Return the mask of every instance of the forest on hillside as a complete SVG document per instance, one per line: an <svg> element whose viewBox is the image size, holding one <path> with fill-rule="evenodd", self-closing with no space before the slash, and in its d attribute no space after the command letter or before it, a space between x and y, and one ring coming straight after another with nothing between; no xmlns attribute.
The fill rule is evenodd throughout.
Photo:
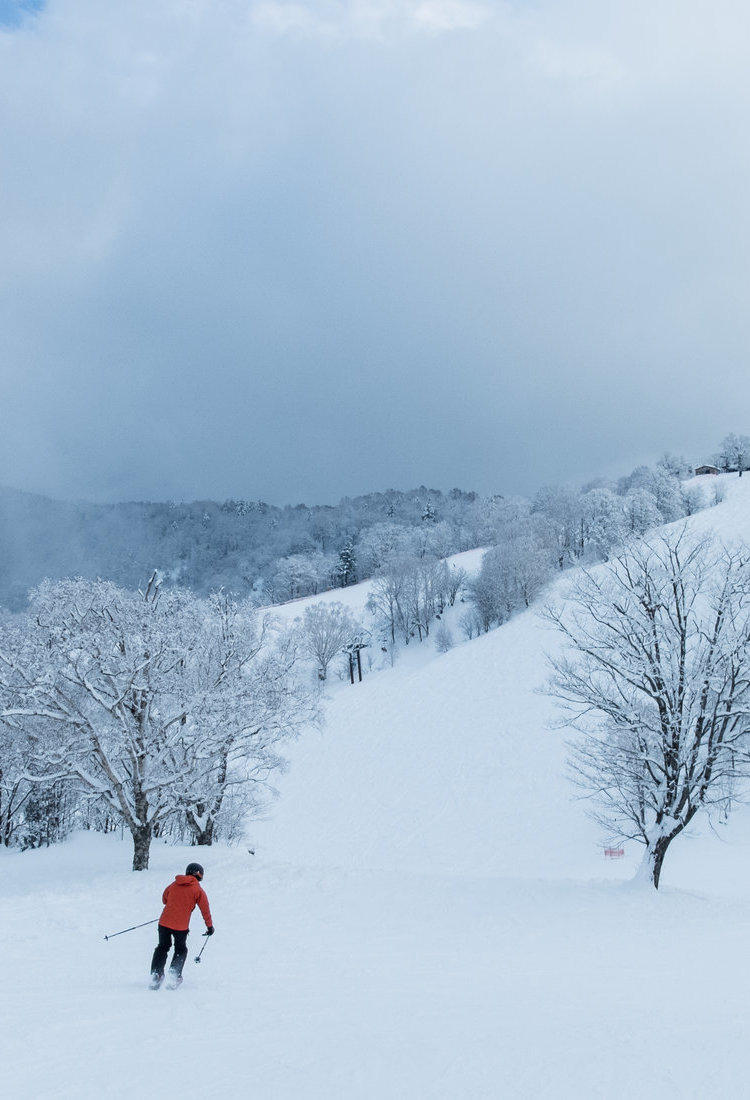
<svg viewBox="0 0 750 1100"><path fill-rule="evenodd" d="M337 505L276 506L262 501L136 502L100 505L56 501L7 489L0 490L0 605L15 611L27 605L29 591L43 580L74 577L107 579L127 589L139 589L157 569L164 585L182 587L202 596L220 589L268 605L346 585L373 576L394 554L436 559L468 549L511 543L559 567L573 560L607 557L610 547L628 532L641 534L652 526L689 514L700 506L699 495L682 483L693 471L684 460L665 455L653 468L641 467L617 481L599 479L578 489L546 486L530 499L497 495L483 497L472 491L427 489L389 490L341 500Z"/></svg>

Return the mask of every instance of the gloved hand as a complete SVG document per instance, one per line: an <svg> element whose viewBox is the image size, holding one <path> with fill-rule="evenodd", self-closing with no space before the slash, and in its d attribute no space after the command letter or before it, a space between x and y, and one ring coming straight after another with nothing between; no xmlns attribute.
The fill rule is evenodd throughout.
<svg viewBox="0 0 750 1100"><path fill-rule="evenodd" d="M213 926L209 926L204 934L206 936L211 936L213 935L215 930Z"/></svg>

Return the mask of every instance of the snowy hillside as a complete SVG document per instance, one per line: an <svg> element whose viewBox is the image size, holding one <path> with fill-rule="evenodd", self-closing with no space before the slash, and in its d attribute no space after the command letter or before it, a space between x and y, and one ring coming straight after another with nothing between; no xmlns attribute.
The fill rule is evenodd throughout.
<svg viewBox="0 0 750 1100"><path fill-rule="evenodd" d="M105 942L104 935L159 916L161 890L197 851L155 844L149 872L131 873L129 842L97 836L78 837L54 850L0 853L0 914L6 935L5 995L0 1013L4 1092L15 1098L246 1097L267 1100L533 1100L537 1098L731 1098L747 1093L744 1049L750 1018L747 936L750 925L750 810L741 807L718 834L705 826L672 846L658 895L630 885L639 855L633 847L620 862L604 859L603 839L573 796L565 774L564 732L551 728L554 704L537 690L546 678L545 655L558 642L532 610L491 633L439 654L432 640L402 650L395 667L369 672L362 683L330 682L326 730L309 734L291 748L291 767L268 819L251 825L246 846L200 850L217 931L196 966L201 921L195 914L185 983L177 993L146 990L153 926ZM692 528L750 540L750 476L723 479L728 499L688 520ZM365 586L335 594L357 608L367 599Z"/></svg>

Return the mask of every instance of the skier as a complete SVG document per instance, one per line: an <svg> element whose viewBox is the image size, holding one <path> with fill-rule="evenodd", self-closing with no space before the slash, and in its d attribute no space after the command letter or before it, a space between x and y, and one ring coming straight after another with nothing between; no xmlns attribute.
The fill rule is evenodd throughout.
<svg viewBox="0 0 750 1100"><path fill-rule="evenodd" d="M169 970L168 988L176 988L182 981L182 971L187 954L187 939L191 914L197 904L206 924L206 936L215 934L207 896L200 884L204 874L203 867L197 863L189 863L184 875L177 875L174 882L165 888L162 899L165 906L159 920L158 929L159 941L153 955L151 966L151 989L159 989L165 977L164 970L169 951L174 941L174 951Z"/></svg>

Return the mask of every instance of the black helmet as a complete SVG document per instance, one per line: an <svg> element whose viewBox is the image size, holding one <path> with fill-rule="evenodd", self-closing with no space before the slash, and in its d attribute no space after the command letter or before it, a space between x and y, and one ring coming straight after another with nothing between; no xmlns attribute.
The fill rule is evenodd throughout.
<svg viewBox="0 0 750 1100"><path fill-rule="evenodd" d="M202 866L196 862L192 862L188 864L185 873L187 875L191 875L195 877L199 880L203 879L204 871Z"/></svg>

